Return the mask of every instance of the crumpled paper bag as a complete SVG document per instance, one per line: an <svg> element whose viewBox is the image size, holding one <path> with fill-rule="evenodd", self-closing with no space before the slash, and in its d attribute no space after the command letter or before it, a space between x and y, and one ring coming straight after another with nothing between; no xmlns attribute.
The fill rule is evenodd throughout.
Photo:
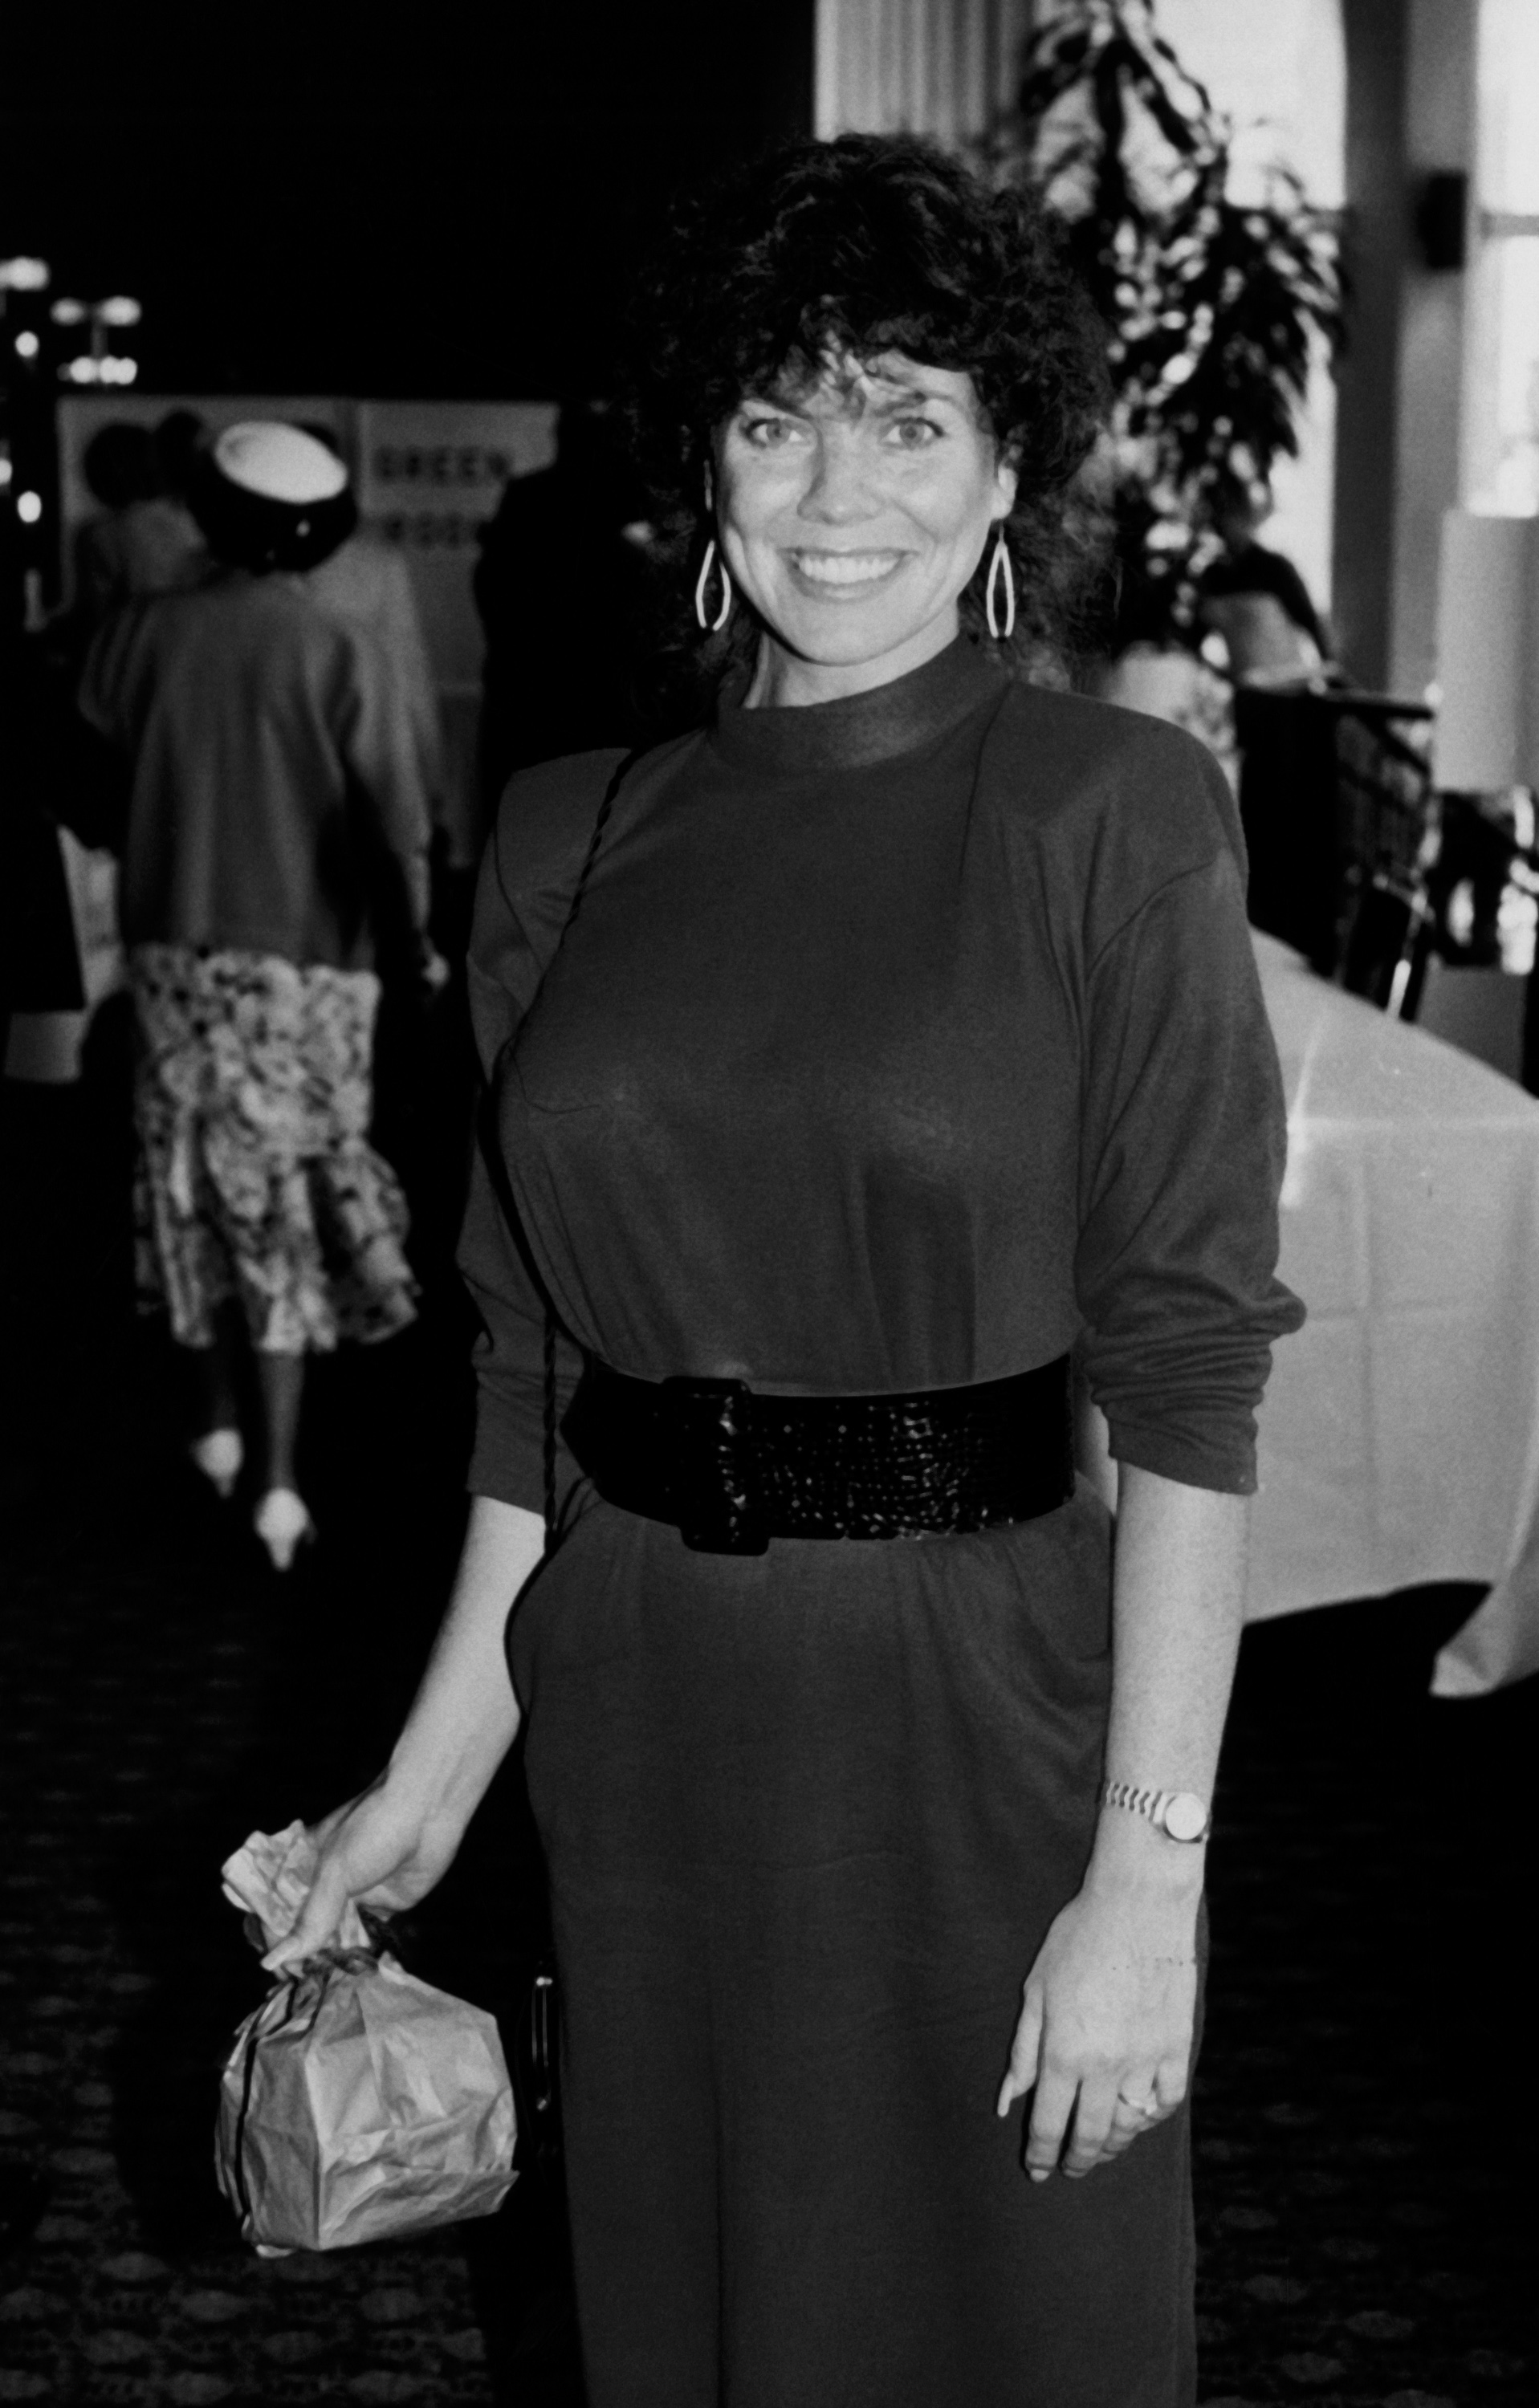
<svg viewBox="0 0 1539 2408"><path fill-rule="evenodd" d="M511 2083L494 2018L410 1975L389 1954L378 1954L348 1938L281 1978L237 2033L223 2075L216 2144L216 2174L248 2241L266 2251L325 2250L410 2234L495 2212L514 2180L515 2117ZM299 1824L274 1837L256 1834L223 1868L227 1895L259 1922L267 1947L291 1929L306 1892L314 1854Z"/></svg>
<svg viewBox="0 0 1539 2408"><path fill-rule="evenodd" d="M260 1931L262 1954L267 1952L287 1937L299 1916L313 1881L318 1852L303 1821L295 1821L277 1835L252 1833L221 1868L224 1896L248 1916L247 1931L254 1945ZM350 1900L338 1930L335 1945L345 1950L369 1947L370 1938L357 1907Z"/></svg>

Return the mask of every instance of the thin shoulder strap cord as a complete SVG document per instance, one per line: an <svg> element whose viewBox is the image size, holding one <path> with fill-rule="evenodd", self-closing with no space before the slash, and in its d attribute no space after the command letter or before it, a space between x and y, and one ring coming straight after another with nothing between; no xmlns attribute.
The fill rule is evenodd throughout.
<svg viewBox="0 0 1539 2408"><path fill-rule="evenodd" d="M602 797L569 906L552 957L553 963L579 912L601 841L621 785L640 753L633 749L619 764Z"/></svg>
<svg viewBox="0 0 1539 2408"><path fill-rule="evenodd" d="M543 1505L546 1552L554 1548L557 1511L557 1426L556 1322L548 1300L545 1307L543 1339ZM598 851L621 785L640 754L632 750L618 766L603 796L568 911L544 975L548 974L580 910Z"/></svg>

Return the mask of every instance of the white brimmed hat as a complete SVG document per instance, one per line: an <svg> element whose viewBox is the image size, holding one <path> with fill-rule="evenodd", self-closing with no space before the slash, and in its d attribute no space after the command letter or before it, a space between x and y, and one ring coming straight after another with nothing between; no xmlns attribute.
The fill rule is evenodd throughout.
<svg viewBox="0 0 1539 2408"><path fill-rule="evenodd" d="M213 459L221 474L243 491L269 500L299 507L334 500L349 483L344 464L326 445L299 427L281 422L243 422L223 429L213 444Z"/></svg>

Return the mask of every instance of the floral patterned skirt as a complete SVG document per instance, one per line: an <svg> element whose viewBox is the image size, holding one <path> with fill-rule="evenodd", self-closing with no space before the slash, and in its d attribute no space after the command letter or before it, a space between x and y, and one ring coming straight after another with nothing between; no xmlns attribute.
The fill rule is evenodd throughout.
<svg viewBox="0 0 1539 2408"><path fill-rule="evenodd" d="M217 1309L233 1298L259 1352L297 1353L386 1338L415 1317L415 1283L403 1250L410 1217L397 1178L367 1140L371 1103L371 1041L380 987L373 974L296 964L268 954L153 944L135 948L128 964L141 1041L135 1097L139 1156L136 1187L137 1271L142 1309L168 1309L174 1339L192 1348L212 1344Z"/></svg>

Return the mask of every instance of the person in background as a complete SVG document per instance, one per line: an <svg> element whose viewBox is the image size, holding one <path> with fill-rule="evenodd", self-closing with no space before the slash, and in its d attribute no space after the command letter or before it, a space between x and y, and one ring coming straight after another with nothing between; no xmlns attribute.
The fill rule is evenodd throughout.
<svg viewBox="0 0 1539 2408"><path fill-rule="evenodd" d="M202 540L192 506L192 496L201 458L209 437L206 423L195 410L179 407L167 412L156 424L151 437L160 495L184 512L198 541Z"/></svg>
<svg viewBox="0 0 1539 2408"><path fill-rule="evenodd" d="M189 444L179 422L189 422L195 434L201 424L190 412L172 413L156 433L125 421L100 428L86 446L81 462L82 476L103 510L79 529L75 539L75 597L73 616L80 637L87 639L110 611L125 602L194 585L209 567L205 539L183 496L168 480L187 474Z"/></svg>
<svg viewBox="0 0 1539 2408"><path fill-rule="evenodd" d="M335 552L305 574L306 590L322 609L371 640L387 664L395 693L411 731L433 829L431 869L434 938L456 969L465 957L474 890L475 851L466 858L467 834L481 835L480 812L455 814L437 688L407 550L363 518ZM375 1035L375 1127L410 1186L437 1142L448 1141L458 1154L457 1135L449 1137L454 1111L468 1111L467 1082L474 1055L464 1022L462 984L456 982L444 1009L429 1016L418 1010L408 981L387 977ZM443 1199L437 1174L416 1182L419 1230L432 1250L432 1215ZM321 422L305 422L305 430L341 457L337 431ZM444 1117L436 1124L424 1116L441 1107ZM447 1254L453 1239L446 1226L441 1251Z"/></svg>
<svg viewBox="0 0 1539 2408"><path fill-rule="evenodd" d="M0 628L0 724L5 728L7 770L0 791L0 1054L7 1077L37 1076L32 1061L41 1053L42 1022L82 1012L85 1001L79 952L60 843L51 771L55 750L49 741L48 685L38 673L36 649L15 624Z"/></svg>
<svg viewBox="0 0 1539 2408"><path fill-rule="evenodd" d="M200 1376L194 1464L226 1496L242 1469L237 1355L242 1333L255 1358L264 1445L254 1530L280 1570L314 1528L296 1484L295 1449L307 1354L347 1339L384 1340L414 1317L405 1200L392 1169L369 1146L371 1034L379 998L373 946L393 916L407 925L425 983L445 974L427 937L427 811L415 734L378 644L319 607L304 580L352 529L356 512L340 461L295 427L258 422L226 428L196 469L193 506L220 572L198 589L122 609L95 640L79 695L86 720L131 752L133 774L122 863L122 918L140 1039L136 1113L140 1147L138 1252L146 1302L164 1304Z"/></svg>
<svg viewBox="0 0 1539 2408"><path fill-rule="evenodd" d="M443 791L442 740L436 689L410 572L403 550L368 523L360 522L336 550L306 573L306 588L322 609L367 634L385 658L417 747L420 780L432 806ZM317 423L307 423L304 430L337 454L339 448L333 431Z"/></svg>
<svg viewBox="0 0 1539 2408"><path fill-rule="evenodd" d="M509 776L518 768L583 748L637 741L645 716L639 674L646 641L651 577L644 494L623 450L613 410L601 401L566 401L559 411L556 462L548 468L509 480L496 513L481 533L473 591L486 638L479 756L483 806L494 812Z"/></svg>
<svg viewBox="0 0 1539 2408"><path fill-rule="evenodd" d="M1283 683L1305 679L1321 668L1330 656L1330 638L1297 569L1284 554L1260 545L1256 533L1273 512L1273 496L1265 481L1230 477L1219 487L1214 506L1214 523L1225 549L1200 580L1199 603L1202 624L1225 642L1230 673L1237 682Z"/></svg>

